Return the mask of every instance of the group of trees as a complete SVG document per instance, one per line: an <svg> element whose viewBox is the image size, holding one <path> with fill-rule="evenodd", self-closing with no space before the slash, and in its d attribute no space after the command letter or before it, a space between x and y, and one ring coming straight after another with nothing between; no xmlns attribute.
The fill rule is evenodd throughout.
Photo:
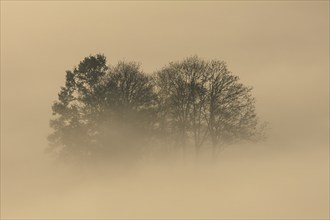
<svg viewBox="0 0 330 220"><path fill-rule="evenodd" d="M153 74L145 74L141 69L139 64L134 62L120 62L114 66L108 66L104 55L88 56L71 71L67 71L65 86L61 88L57 100L52 107L54 118L49 122L54 131L49 137L51 151L66 159L80 158L87 159L105 158L111 160L115 160L124 158L132 160L164 153L183 153L193 150L197 155L203 150L210 150L214 156L223 146L238 141L259 139L261 134L258 128L258 121L255 110L255 101L251 94L251 88L246 86L239 82L239 77L234 75L229 71L225 62L217 60L206 61L196 56L190 57L178 62L172 62Z"/></svg>

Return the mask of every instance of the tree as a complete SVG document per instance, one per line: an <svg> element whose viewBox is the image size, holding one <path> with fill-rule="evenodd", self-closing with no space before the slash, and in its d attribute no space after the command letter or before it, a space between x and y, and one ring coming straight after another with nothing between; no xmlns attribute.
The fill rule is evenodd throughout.
<svg viewBox="0 0 330 220"><path fill-rule="evenodd" d="M61 158L74 157L86 158L90 156L92 152L91 150L93 146L95 132L93 128L94 128L97 121L97 116L100 111L102 102L102 96L99 95L102 88L100 86L108 68L106 65L106 58L102 55L88 56L76 67L71 71L66 71L66 79L65 86L61 87L61 91L58 95L58 100L52 105L53 115L56 117L49 122L54 131L48 138L51 144L50 150L60 154Z"/></svg>
<svg viewBox="0 0 330 220"><path fill-rule="evenodd" d="M151 77L143 73L140 69L140 65L134 62L120 62L115 66L109 68L109 72L106 76L104 87L105 105L102 118L102 122L98 122L102 127L102 132L100 132L99 139L102 143L101 145L110 152L104 155L110 154L114 157L132 157L145 153L149 141L153 136L154 129L155 101L157 97L154 92Z"/></svg>
<svg viewBox="0 0 330 220"><path fill-rule="evenodd" d="M176 143L185 149L186 142L192 134L196 151L198 151L205 140L207 130L205 126L203 126L204 122L203 118L205 113L206 95L205 83L207 82L207 63L195 56L186 59L181 62L173 62L159 71L155 73L155 85L157 89L160 102L159 107L163 124L163 127L168 127L171 132L177 134Z"/></svg>
<svg viewBox="0 0 330 220"><path fill-rule="evenodd" d="M251 94L252 88L239 83L239 77L232 74L224 61L216 60L207 61L195 56L179 61L170 63L152 75L145 74L138 63L132 62L120 62L114 66L108 66L104 55L88 56L70 71L66 71L66 79L65 86L61 87L57 100L52 107L54 118L49 122L54 132L49 136L50 146L50 151L58 154L60 158L69 159L79 158L86 161L103 159L110 160L137 160L146 155L153 153L158 142L162 149L181 149L185 155L189 146L198 154L209 145L215 156L224 145L243 140L255 140L259 138L258 121L255 109L255 101Z"/></svg>
<svg viewBox="0 0 330 220"><path fill-rule="evenodd" d="M155 96L151 82L151 78L143 73L140 69L140 65L133 62L120 62L115 67L107 67L105 55L100 55L86 57L78 66L71 71L66 71L66 82L64 87L62 87L57 99L52 108L55 118L51 120L50 125L54 131L49 137L51 145L50 151L58 153L61 158L69 159L67 158L93 159L101 157L110 158L115 158L124 153L137 153L137 146L143 135L147 135L152 130L153 122L153 112ZM134 139L134 144L127 141ZM129 134L132 139L126 138Z"/></svg>
<svg viewBox="0 0 330 220"><path fill-rule="evenodd" d="M214 155L222 145L234 142L240 140L250 140L257 135L257 119L255 111L255 101L251 93L253 87L248 87L239 82L239 77L234 75L228 70L225 62L216 60L209 61L207 91L208 101L208 108L207 121L210 139Z"/></svg>
<svg viewBox="0 0 330 220"><path fill-rule="evenodd" d="M255 111L254 100L251 94L252 88L245 86L239 82L239 77L232 74L227 68L225 62L217 60L206 61L195 56L186 58L182 61L171 63L159 71L155 73L156 85L160 102L161 115L164 123L167 122L163 127L171 127L173 132L178 134L177 144L184 146L185 140L190 140L194 143L196 154L200 151L203 145L208 141L212 146L214 156L223 144L231 143L235 141L251 139L257 135L256 127L258 123Z"/></svg>

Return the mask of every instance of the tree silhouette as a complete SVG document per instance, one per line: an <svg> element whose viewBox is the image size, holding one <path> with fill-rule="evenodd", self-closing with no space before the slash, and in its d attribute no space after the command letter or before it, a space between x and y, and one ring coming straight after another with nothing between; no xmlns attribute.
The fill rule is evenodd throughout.
<svg viewBox="0 0 330 220"><path fill-rule="evenodd" d="M133 62L120 62L114 66L107 66L105 55L98 55L87 57L70 71L66 71L66 79L65 86L61 88L57 100L52 107L54 118L50 120L50 125L53 129L53 133L49 135L50 150L61 158L70 160L74 159L97 160L101 158L111 160L135 160L152 153L157 149L173 148L181 149L184 154L188 147L192 146L197 155L206 146L211 146L214 156L224 145L238 141L258 139L260 133L257 129L258 122L255 110L255 102L251 94L251 88L239 83L239 78L231 73L227 68L225 62L217 60L206 61L196 56L190 57L178 62L172 62L152 75L148 75L141 71L140 64Z"/></svg>
<svg viewBox="0 0 330 220"><path fill-rule="evenodd" d="M161 100L159 108L161 113L160 116L163 123L163 127L168 127L171 133L176 134L176 141L177 145L184 149L186 145L186 142L190 135L192 135L196 150L198 150L205 140L207 130L205 126L203 126L204 122L206 102L206 91L205 84L207 81L207 63L197 57L190 57L181 62L173 62L159 71L155 75L155 83L158 93L159 100Z"/></svg>
<svg viewBox="0 0 330 220"><path fill-rule="evenodd" d="M78 157L87 158L91 153L91 149L93 145L95 132L93 134L93 127L95 127L102 103L103 105L102 98L99 94L103 94L101 84L108 68L106 65L106 58L102 55L93 56L87 57L76 67L71 71L66 71L66 80L65 85L58 94L58 100L52 105L53 115L57 117L50 121L50 125L54 131L49 137L49 140L51 144L51 149L59 153L61 157Z"/></svg>
<svg viewBox="0 0 330 220"><path fill-rule="evenodd" d="M255 101L251 94L252 87L245 86L241 83L239 83L239 77L232 74L227 68L225 62L214 60L209 62L207 90L208 102L208 112L207 119L210 138L212 144L212 148L214 153L224 144L243 139L252 139L259 135L257 131L257 119L255 111Z"/></svg>
<svg viewBox="0 0 330 220"><path fill-rule="evenodd" d="M202 146L207 142L211 143L214 155L223 145L242 140L249 140L256 139L259 134L257 127L258 122L255 111L255 102L251 94L252 88L239 83L239 77L232 74L227 68L225 62L217 60L206 61L195 56L190 57L178 62L173 62L166 66L155 74L156 84L160 105L162 121L168 123L162 127L170 127L170 130L178 137L176 141L183 148L187 140L192 140L196 153L201 150Z"/></svg>
<svg viewBox="0 0 330 220"><path fill-rule="evenodd" d="M62 87L57 99L52 108L55 118L51 120L50 125L54 131L49 137L51 148L50 150L59 154L61 158L74 158L93 159L101 157L117 157L124 152L126 154L133 153L137 154L140 149L136 145L141 145L140 140L150 132L153 125L153 112L155 96L151 82L151 78L140 71L140 66L133 62L128 63L120 62L114 67L108 67L106 64L106 58L102 55L88 56L76 67L71 71L66 71L66 82L65 87ZM128 142L134 139L134 144ZM129 139L126 135L130 135Z"/></svg>

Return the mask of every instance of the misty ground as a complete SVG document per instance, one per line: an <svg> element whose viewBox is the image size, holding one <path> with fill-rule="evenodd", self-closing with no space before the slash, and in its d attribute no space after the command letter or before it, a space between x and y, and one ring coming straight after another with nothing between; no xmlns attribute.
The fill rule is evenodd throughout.
<svg viewBox="0 0 330 220"><path fill-rule="evenodd" d="M13 160L2 167L2 218L44 219L49 218L162 218L259 218L299 218L328 218L329 205L328 148L322 143L307 141L291 141L291 147L284 146L284 143L233 146L224 150L216 163L212 163L208 160L206 155L200 159L198 164L191 158L145 162L133 167L119 168L112 169L101 165L93 167L71 166L47 161L41 162L40 158L18 162Z"/></svg>

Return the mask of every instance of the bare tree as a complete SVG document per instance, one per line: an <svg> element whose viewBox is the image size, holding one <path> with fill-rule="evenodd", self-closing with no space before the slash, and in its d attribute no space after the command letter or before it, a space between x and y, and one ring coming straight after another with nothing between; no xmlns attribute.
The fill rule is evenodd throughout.
<svg viewBox="0 0 330 220"><path fill-rule="evenodd" d="M212 147L214 156L224 143L231 143L240 140L251 139L256 136L257 117L255 111L255 101L251 94L252 88L239 83L239 77L232 74L227 68L225 62L217 60L206 61L195 56L189 57L179 62L172 62L156 73L156 87L159 95L162 117L166 118L163 123L169 122L173 132L177 134L180 140L178 143L184 147L185 141L189 140L193 141L196 153L198 153L206 142L210 143Z"/></svg>
<svg viewBox="0 0 330 220"><path fill-rule="evenodd" d="M252 88L245 86L241 83L239 83L239 77L234 75L227 69L227 65L222 61L214 60L209 62L207 90L208 92L208 115L207 120L210 138L214 155L218 151L221 145L244 139L252 139L256 134L257 119L255 111L255 101L251 93Z"/></svg>
<svg viewBox="0 0 330 220"><path fill-rule="evenodd" d="M207 63L196 56L185 59L181 62L173 62L159 71L155 75L156 87L158 92L158 96L160 101L160 111L163 118L162 121L166 126L170 127L171 132L177 135L177 144L184 148L187 140L192 136L193 139L195 150L198 151L206 139L207 129L204 118L205 111L206 97L207 92L205 86L207 79Z"/></svg>

